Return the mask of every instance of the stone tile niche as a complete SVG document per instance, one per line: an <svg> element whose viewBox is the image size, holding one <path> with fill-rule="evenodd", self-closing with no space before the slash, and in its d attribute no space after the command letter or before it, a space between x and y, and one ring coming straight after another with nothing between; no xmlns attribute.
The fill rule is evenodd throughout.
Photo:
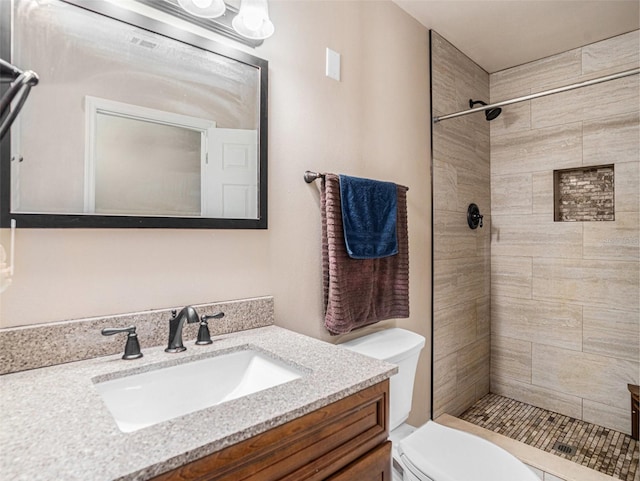
<svg viewBox="0 0 640 481"><path fill-rule="evenodd" d="M614 165L602 165L604 166L581 167L573 169L554 170L554 221L562 222L615 221L614 190Z"/></svg>

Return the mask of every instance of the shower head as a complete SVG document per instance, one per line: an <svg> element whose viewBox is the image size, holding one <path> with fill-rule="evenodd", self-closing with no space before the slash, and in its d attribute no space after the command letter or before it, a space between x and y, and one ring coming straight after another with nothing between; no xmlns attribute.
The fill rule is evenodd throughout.
<svg viewBox="0 0 640 481"><path fill-rule="evenodd" d="M486 120L489 121L493 120L498 117L501 113L502 109L500 108L494 108L486 111L485 112Z"/></svg>
<svg viewBox="0 0 640 481"><path fill-rule="evenodd" d="M501 108L493 108L491 109L485 110L485 116L487 121L489 121L493 120L498 117L501 113ZM480 100L476 101L475 101L471 99L469 101L469 107L472 108L477 104L479 104L484 106L488 105L485 102Z"/></svg>

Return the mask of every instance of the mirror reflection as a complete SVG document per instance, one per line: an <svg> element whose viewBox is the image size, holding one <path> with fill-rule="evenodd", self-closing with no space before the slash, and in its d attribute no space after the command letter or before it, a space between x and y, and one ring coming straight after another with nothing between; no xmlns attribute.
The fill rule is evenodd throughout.
<svg viewBox="0 0 640 481"><path fill-rule="evenodd" d="M14 0L11 62L38 72L40 79L11 130L10 155L10 215L34 215L60 215L83 219L99 216L113 219L113 227L121 217L150 217L137 226L161 227L152 218L178 218L186 220L221 219L238 220L230 227L266 227L266 97L266 62L238 51L235 60L225 46L225 55L214 52L216 44L133 13L111 8L108 14L118 11L129 24L77 6L56 0ZM225 226L198 222L187 227ZM164 35L153 33L148 28L160 30ZM91 2L94 11L101 2ZM3 182L3 202L7 191Z"/></svg>

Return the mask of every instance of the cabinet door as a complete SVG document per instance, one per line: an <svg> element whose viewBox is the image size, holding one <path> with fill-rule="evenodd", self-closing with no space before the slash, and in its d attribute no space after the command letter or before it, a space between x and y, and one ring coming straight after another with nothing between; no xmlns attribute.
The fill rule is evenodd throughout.
<svg viewBox="0 0 640 481"><path fill-rule="evenodd" d="M388 436L388 412L389 380L381 382L294 420L156 477L151 481L324 481L334 474L369 456L371 452L386 441ZM361 478L354 475L338 479L353 481L382 480L392 479L383 477Z"/></svg>
<svg viewBox="0 0 640 481"><path fill-rule="evenodd" d="M391 481L392 477L391 458L391 442L388 441L372 450L339 472L327 479L327 481Z"/></svg>

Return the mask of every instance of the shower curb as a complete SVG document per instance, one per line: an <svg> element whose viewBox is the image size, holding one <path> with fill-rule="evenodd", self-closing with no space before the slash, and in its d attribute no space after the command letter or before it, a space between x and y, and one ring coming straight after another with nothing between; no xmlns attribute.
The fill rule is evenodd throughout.
<svg viewBox="0 0 640 481"><path fill-rule="evenodd" d="M499 446L518 458L527 465L557 477L564 481L620 481L619 479L599 472L520 442L447 414L442 414L435 421L443 425L476 435Z"/></svg>

